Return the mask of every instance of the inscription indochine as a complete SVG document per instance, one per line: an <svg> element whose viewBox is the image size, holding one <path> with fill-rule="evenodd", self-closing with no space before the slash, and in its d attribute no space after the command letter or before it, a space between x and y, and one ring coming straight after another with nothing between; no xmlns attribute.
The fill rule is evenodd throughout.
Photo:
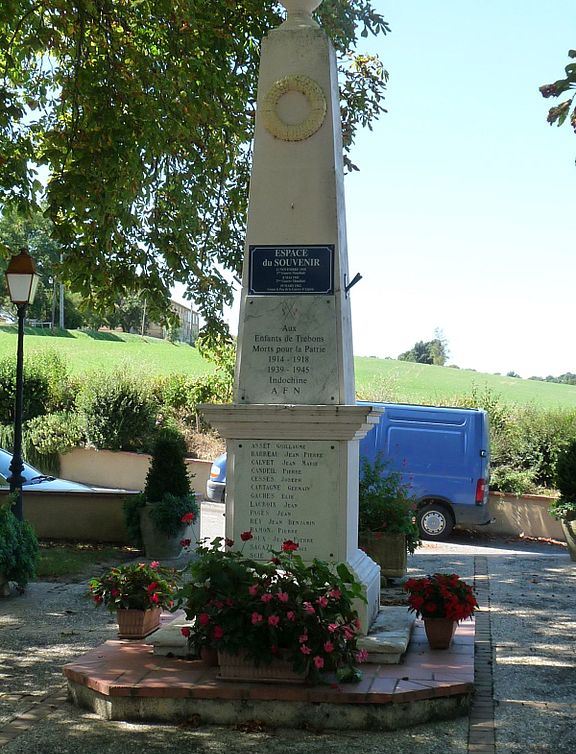
<svg viewBox="0 0 576 754"><path fill-rule="evenodd" d="M315 376L316 368L320 359L327 351L326 339L321 335L310 335L292 334L287 331L296 329L284 324L281 335L269 335L255 332L252 347L254 353L263 354L266 365L266 371L271 392L275 395L287 393L285 387L290 386L292 396L302 395L302 390Z"/></svg>
<svg viewBox="0 0 576 754"><path fill-rule="evenodd" d="M248 502L237 509L235 525L237 532L250 529L254 538L247 543L245 552L254 557L267 559L270 549L280 549L282 542L290 538L300 544L299 552L304 556L312 552L318 557L318 543L335 541L327 533L334 524L336 512L327 506L323 510L311 504L312 499L336 499L338 483L337 452L334 443L319 441L308 442L263 440L239 442L236 451L236 500ZM329 547L321 556L330 559Z"/></svg>

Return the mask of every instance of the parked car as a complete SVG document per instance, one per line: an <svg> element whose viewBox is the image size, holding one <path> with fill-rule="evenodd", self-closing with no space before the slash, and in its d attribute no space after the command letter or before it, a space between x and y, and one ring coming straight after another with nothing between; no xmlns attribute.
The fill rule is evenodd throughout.
<svg viewBox="0 0 576 754"><path fill-rule="evenodd" d="M29 464L24 462L24 468L22 474L25 480L23 484L23 490L45 491L58 493L63 492L93 492L95 488L79 483L58 478L44 474ZM3 449L0 449L0 490L9 487L8 478L11 474L9 466L12 460L12 454Z"/></svg>
<svg viewBox="0 0 576 754"><path fill-rule="evenodd" d="M490 457L488 419L484 410L367 402L359 402L385 409L380 421L360 442L360 456L373 462L380 453L389 470L400 473L403 482L409 484L418 504L416 517L423 539L434 540L449 537L454 526L485 525L493 522L487 510ZM207 486L207 498L217 502L224 502L226 483L226 453L214 460Z"/></svg>

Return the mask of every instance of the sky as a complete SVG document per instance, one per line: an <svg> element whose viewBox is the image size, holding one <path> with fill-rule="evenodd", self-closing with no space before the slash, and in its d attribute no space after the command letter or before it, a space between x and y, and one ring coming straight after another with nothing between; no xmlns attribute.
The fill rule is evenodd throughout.
<svg viewBox="0 0 576 754"><path fill-rule="evenodd" d="M576 135L569 126L551 127L545 122L548 109L556 100L543 100L537 88L562 77L569 48L576 48L576 3L572 0L441 0L372 0L389 23L393 32L377 42L366 39L365 50L378 53L390 75L385 105L388 110L372 128L359 133L352 157L361 170L345 178L350 276L360 272L364 279L351 291L355 356L395 357L419 340L432 340L436 328L441 328L448 343L449 363L486 372L515 372L525 377L576 371L576 339L572 336L576 275L574 204L576 196ZM236 306L227 314L233 333L238 329Z"/></svg>

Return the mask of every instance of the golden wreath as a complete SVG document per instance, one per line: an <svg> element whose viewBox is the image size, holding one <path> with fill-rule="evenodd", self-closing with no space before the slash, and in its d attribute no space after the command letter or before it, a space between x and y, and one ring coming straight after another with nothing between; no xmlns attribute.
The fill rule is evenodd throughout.
<svg viewBox="0 0 576 754"><path fill-rule="evenodd" d="M300 141L309 138L320 128L325 118L327 106L326 99L320 86L312 79L303 75L290 75L276 81L265 96L261 111L264 125L267 131L275 137L285 141ZM296 124L288 124L282 121L276 111L277 105L281 97L291 91L296 91L305 96L310 106L310 112L304 120Z"/></svg>

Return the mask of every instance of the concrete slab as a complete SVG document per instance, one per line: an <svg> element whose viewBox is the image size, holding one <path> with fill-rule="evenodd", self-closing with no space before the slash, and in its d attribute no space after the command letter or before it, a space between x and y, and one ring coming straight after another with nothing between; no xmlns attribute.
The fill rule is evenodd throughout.
<svg viewBox="0 0 576 754"><path fill-rule="evenodd" d="M368 663L391 664L398 664L407 650L415 621L414 615L408 612L406 606L383 606L380 610L367 635L358 640L358 648L368 651Z"/></svg>

